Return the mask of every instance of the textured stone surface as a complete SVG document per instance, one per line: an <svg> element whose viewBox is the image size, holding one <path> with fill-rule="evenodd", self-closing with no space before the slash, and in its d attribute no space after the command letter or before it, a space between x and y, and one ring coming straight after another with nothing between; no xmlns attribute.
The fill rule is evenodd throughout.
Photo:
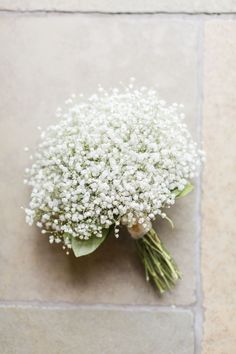
<svg viewBox="0 0 236 354"><path fill-rule="evenodd" d="M201 0L138 0L103 0L99 1L91 0L35 0L0 0L0 9L17 10L48 10L52 11L56 10L63 11L90 11L113 12L188 12L212 12L210 13L219 12L232 12L236 11L236 0L207 0L209 1Z"/></svg>
<svg viewBox="0 0 236 354"><path fill-rule="evenodd" d="M54 112L58 104L73 92L92 92L100 82L107 87L135 75L139 84L149 85L158 83L160 94L168 100L186 103L187 121L194 134L196 129L196 117L198 113L197 88L197 53L198 25L196 21L186 20L161 19L156 16L120 16L76 15L51 16L1 15L0 28L0 46L5 50L1 52L0 63L1 84L0 89L0 120L1 147L0 154L1 168L4 172L1 178L0 221L1 226L0 271L0 299L5 300L36 300L63 301L79 303L188 304L195 301L195 279L194 272L195 256L196 202L194 193L177 203L170 214L177 227L172 231L167 221L159 225L160 235L175 257L183 274L183 278L174 291L161 299L145 281L143 271L131 239L125 234L117 241L113 236L95 254L77 260L72 255L67 257L59 247L49 245L48 240L35 229L25 224L24 213L19 207L28 203L28 189L22 184L24 168L29 164L27 155L23 150L23 146L35 147L39 133L36 128L39 124L44 127L55 121Z"/></svg>
<svg viewBox="0 0 236 354"><path fill-rule="evenodd" d="M84 309L69 308L65 309L47 308L40 309L30 308L13 308L0 308L0 339L1 353L8 354L43 354L86 354L124 354L172 354L193 354L193 318L190 311L180 311L175 313L171 311L124 310Z"/></svg>
<svg viewBox="0 0 236 354"><path fill-rule="evenodd" d="M205 321L204 330L204 354L234 354L236 349L236 337L235 333L236 323L235 315L236 309L236 270L235 266L236 252L236 243L235 220L236 208L235 204L236 186L235 180L236 172L236 142L235 138L236 126L236 121L235 117L236 107L235 91L236 85L236 21L229 20L219 21L214 20L206 22L205 33L204 108L204 143L207 156L207 161L204 173L204 187L202 211L203 217L202 248L202 264L204 295Z"/></svg>

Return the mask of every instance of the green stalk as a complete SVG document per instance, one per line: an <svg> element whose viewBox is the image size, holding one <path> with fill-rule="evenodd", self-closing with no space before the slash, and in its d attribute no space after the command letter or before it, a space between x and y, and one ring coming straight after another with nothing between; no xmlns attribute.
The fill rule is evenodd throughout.
<svg viewBox="0 0 236 354"><path fill-rule="evenodd" d="M139 255L144 265L146 278L147 281L152 280L160 292L161 294L168 290L171 290L175 285L177 281L181 276L176 264L173 258L165 248L159 238L155 230L151 229L145 236L137 240L136 243Z"/></svg>

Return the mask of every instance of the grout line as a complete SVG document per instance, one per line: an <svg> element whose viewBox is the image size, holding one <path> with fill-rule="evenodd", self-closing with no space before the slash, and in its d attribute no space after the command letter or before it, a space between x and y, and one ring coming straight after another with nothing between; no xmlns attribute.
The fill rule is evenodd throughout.
<svg viewBox="0 0 236 354"><path fill-rule="evenodd" d="M200 354L202 349L203 327L203 298L201 268L201 191L202 179L200 175L198 179L196 187L196 210L197 208L196 224L195 261L196 291L196 303L185 305L152 305L112 304L77 304L64 302L30 301L0 301L0 308L22 308L49 309L62 310L66 309L97 310L147 311L151 312L156 311L163 312L167 311L181 313L189 311L194 315L194 354ZM0 9L0 13L12 14L41 15L76 15L80 14L103 15L144 15L177 16L175 15L186 17L184 18L195 17L199 22L199 33L197 49L197 53L198 79L197 77L198 94L197 101L199 105L196 122L197 128L197 134L199 142L201 143L202 135L203 97L203 82L204 53L203 49L204 43L204 24L206 19L217 17L224 18L235 18L236 13L206 13L166 12L153 12L131 13L127 12L117 13L93 11L83 11L33 10L29 11L21 10L9 10Z"/></svg>
<svg viewBox="0 0 236 354"><path fill-rule="evenodd" d="M146 311L153 312L151 311L164 312L185 312L190 311L194 314L194 305L183 306L177 305L143 305L121 304L80 304L64 302L57 302L35 301L17 301L11 300L13 301L0 301L0 308L16 308L14 307L22 308L37 308L42 309L40 308L63 309L81 309L109 310L135 311Z"/></svg>
<svg viewBox="0 0 236 354"><path fill-rule="evenodd" d="M202 351L203 325L203 305L202 301L203 297L202 288L201 263L201 201L201 195L202 179L200 174L197 184L196 202L197 208L197 227L196 248L195 252L196 256L195 270L196 274L196 297L197 299L195 307L195 354L200 354ZM199 22L199 34L197 52L197 63L198 69L198 98L199 106L197 118L197 130L198 140L201 147L202 144L202 134L203 100L203 91L204 77L203 79L204 71L204 26L205 22L203 16Z"/></svg>
<svg viewBox="0 0 236 354"><path fill-rule="evenodd" d="M0 8L0 13L7 14L11 14L46 15L54 14L57 15L75 15L79 14L100 15L111 15L115 16L117 15L121 16L126 15L140 15L138 16L147 15L164 15L173 16L180 15L188 17L197 17L201 16L208 17L216 17L231 18L229 17L236 18L236 11L226 12L228 11L216 12L209 12L199 11L193 12L189 11L171 11L173 12L165 11L114 11L110 11L100 10L102 11L94 10L71 10L49 9L16 9Z"/></svg>

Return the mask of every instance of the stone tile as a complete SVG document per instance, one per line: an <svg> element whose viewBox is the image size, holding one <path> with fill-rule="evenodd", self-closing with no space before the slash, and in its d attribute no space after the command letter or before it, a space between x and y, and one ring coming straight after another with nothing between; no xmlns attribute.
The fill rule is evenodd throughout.
<svg viewBox="0 0 236 354"><path fill-rule="evenodd" d="M132 242L126 233L117 241L113 236L93 255L80 259L75 259L72 255L68 257L58 248L50 246L47 240L37 230L26 225L20 205L27 205L29 190L22 184L24 168L30 163L22 147L27 146L35 147L38 137L37 126L44 126L55 121L54 112L57 106L73 92L92 92L99 82L108 87L120 81L127 81L130 76L135 76L139 84L152 85L158 83L160 94L171 102L176 101L186 103L187 121L194 135L196 131L196 117L198 113L197 86L197 46L199 26L195 20L186 20L163 19L158 16L143 16L61 15L36 16L22 15L1 15L0 24L0 45L3 49L0 59L1 94L0 107L1 120L0 125L1 143L0 156L2 175L0 185L1 189L0 210L1 237L0 260L0 300L33 300L64 301L76 303L187 304L195 302L195 279L194 275L196 226L196 199L194 193L178 203L170 213L176 225L175 230L171 230L168 223L158 223L158 230L164 241L172 252L183 272L183 279L172 293L160 299L149 284L145 283L143 271Z"/></svg>
<svg viewBox="0 0 236 354"><path fill-rule="evenodd" d="M0 309L0 338L1 352L5 354L43 354L63 354L67 353L74 354L95 354L99 353L106 354L171 354L193 354L193 317L190 311L180 311L176 312L170 311L123 310L107 309L66 309L46 308L42 309L34 308L22 308L12 307Z"/></svg>
<svg viewBox="0 0 236 354"><path fill-rule="evenodd" d="M62 1L54 0L40 0L36 1L18 0L0 0L0 8L10 10L33 10L40 11L44 10L55 11L88 11L113 12L154 12L188 12L192 13L199 12L213 13L220 12L228 13L236 11L236 2L233 0L213 0L215 1L195 0L143 0L139 1L131 0L104 0L100 1L86 0L67 0Z"/></svg>
<svg viewBox="0 0 236 354"><path fill-rule="evenodd" d="M235 353L236 343L235 329L236 325L235 317L236 305L236 274L235 261L236 257L235 228L235 219L236 209L235 202L236 186L235 182L236 170L236 143L235 139L236 123L235 117L236 105L235 95L236 79L236 20L214 20L206 22L205 31L204 107L204 124L203 128L205 149L207 154L207 161L204 173L204 183L202 211L203 215L202 238L202 264L204 295L205 318L204 333L204 353L226 354Z"/></svg>

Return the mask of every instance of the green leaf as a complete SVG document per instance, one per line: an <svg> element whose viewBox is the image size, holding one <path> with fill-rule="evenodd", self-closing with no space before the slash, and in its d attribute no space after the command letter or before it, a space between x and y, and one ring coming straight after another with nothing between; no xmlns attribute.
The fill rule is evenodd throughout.
<svg viewBox="0 0 236 354"><path fill-rule="evenodd" d="M81 239L74 237L72 237L72 248L74 253L76 257L79 257L87 255L93 252L99 247L101 243L103 243L107 236L108 236L109 230L110 229L103 229L102 233L102 237L99 238L97 237L92 236L90 239L86 240Z"/></svg>
<svg viewBox="0 0 236 354"><path fill-rule="evenodd" d="M177 189L176 189L173 191L178 198L183 197L190 193L193 189L193 185L190 183L188 183L182 191L181 191Z"/></svg>

